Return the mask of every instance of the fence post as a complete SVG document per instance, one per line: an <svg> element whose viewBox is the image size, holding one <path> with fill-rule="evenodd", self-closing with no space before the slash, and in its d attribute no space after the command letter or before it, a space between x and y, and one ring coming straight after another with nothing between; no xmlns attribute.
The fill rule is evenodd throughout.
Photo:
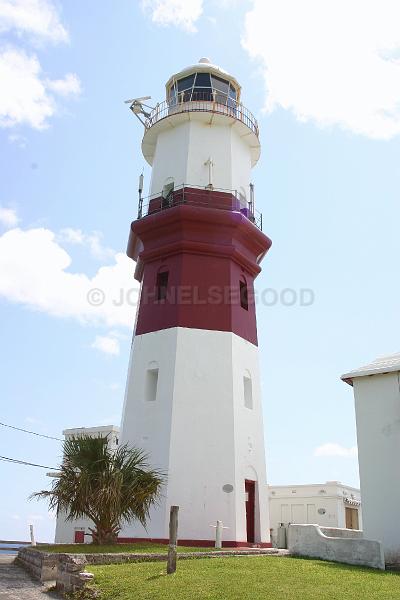
<svg viewBox="0 0 400 600"><path fill-rule="evenodd" d="M222 521L218 520L217 519L216 529L216 533L215 548L220 549L222 548L222 541L223 525Z"/></svg>
<svg viewBox="0 0 400 600"><path fill-rule="evenodd" d="M167 574L172 574L176 572L177 556L177 543L178 521L178 516L179 506L171 506L170 511L169 534L169 546L168 551L167 570Z"/></svg>

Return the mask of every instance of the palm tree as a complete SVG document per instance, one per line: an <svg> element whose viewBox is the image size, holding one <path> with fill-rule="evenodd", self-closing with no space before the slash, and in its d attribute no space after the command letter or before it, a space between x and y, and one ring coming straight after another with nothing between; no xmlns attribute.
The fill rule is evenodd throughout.
<svg viewBox="0 0 400 600"><path fill-rule="evenodd" d="M71 438L65 441L63 446L64 456L60 469L53 481L51 490L44 490L31 495L38 499L45 498L49 500L49 508L59 513L66 512L66 520L71 521L80 518L89 518L94 524L94 529L90 528L94 544L104 544L117 543L117 537L123 521L129 522L135 520L146 526L150 508L158 501L165 478L163 473L150 467L148 463L148 457L142 450L125 445L114 450L109 448L106 438L84 436Z"/></svg>

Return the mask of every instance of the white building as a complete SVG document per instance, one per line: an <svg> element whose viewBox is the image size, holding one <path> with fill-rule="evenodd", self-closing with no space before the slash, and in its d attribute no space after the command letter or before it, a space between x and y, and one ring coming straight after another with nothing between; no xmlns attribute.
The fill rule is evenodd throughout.
<svg viewBox="0 0 400 600"><path fill-rule="evenodd" d="M92 540L89 528L93 526L92 522L87 519L80 519L72 521L66 521L64 516L61 513L57 518L56 524L55 539L55 543L90 543ZM119 444L119 427L111 425L109 426L104 426L85 428L83 427L63 430L65 440L84 436L97 437L107 437L109 447L114 450ZM48 474L51 476L54 474Z"/></svg>
<svg viewBox="0 0 400 600"><path fill-rule="evenodd" d="M400 353L376 359L371 363L342 376L342 380L353 386L355 403L361 492L363 500L364 526L365 537L382 541L386 563L400 563L400 397Z"/></svg>
<svg viewBox="0 0 400 600"><path fill-rule="evenodd" d="M324 484L269 486L269 501L271 536L274 544L277 540L277 530L280 524L316 524L326 527L357 529L362 529L361 499L360 490L343 484L337 481L328 481Z"/></svg>

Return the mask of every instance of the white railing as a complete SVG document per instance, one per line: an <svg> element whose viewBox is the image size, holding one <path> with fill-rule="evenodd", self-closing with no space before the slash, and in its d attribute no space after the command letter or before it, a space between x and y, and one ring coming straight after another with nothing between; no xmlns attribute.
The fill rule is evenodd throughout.
<svg viewBox="0 0 400 600"><path fill-rule="evenodd" d="M234 118L246 125L258 138L259 134L258 123L254 116L243 104L239 103L223 94L216 93L211 91L209 92L195 92L186 97L184 92L169 100L159 103L150 113L144 122L147 130L163 119L175 114L187 112L208 112L226 115Z"/></svg>

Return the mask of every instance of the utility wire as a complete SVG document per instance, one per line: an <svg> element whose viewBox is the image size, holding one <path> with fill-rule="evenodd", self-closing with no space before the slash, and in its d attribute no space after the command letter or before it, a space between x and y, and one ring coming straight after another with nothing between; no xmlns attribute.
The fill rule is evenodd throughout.
<svg viewBox="0 0 400 600"><path fill-rule="evenodd" d="M62 439L35 432L21 428L13 426L0 422L0 426L1 426L20 431L34 435L41 437L58 441L63 441Z"/></svg>
<svg viewBox="0 0 400 600"><path fill-rule="evenodd" d="M17 464L23 464L21 465L31 466L48 469L55 471L57 470L56 468L37 464L28 462L26 461L15 459L3 456L0 456L0 460Z"/></svg>

